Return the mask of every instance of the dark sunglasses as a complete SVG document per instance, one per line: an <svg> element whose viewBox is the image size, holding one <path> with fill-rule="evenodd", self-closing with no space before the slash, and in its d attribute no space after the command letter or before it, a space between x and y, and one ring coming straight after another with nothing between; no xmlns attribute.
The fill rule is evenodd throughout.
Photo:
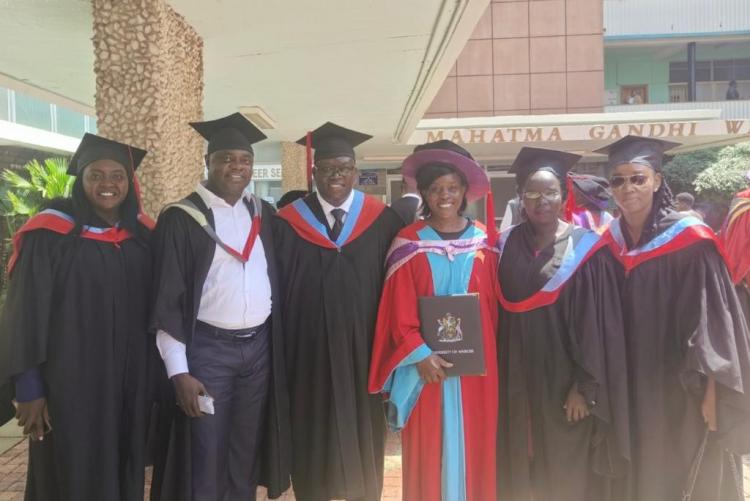
<svg viewBox="0 0 750 501"><path fill-rule="evenodd" d="M637 174L629 176L612 176L609 181L610 181L610 186L615 189L623 187L627 182L635 186L641 186L645 185L648 180L648 176L641 174Z"/></svg>

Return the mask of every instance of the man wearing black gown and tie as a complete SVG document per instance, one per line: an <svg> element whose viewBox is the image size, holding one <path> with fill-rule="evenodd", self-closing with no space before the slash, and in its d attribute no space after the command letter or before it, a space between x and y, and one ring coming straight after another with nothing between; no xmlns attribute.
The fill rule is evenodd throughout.
<svg viewBox="0 0 750 501"><path fill-rule="evenodd" d="M353 189L356 173L354 147L371 137L328 122L311 133L311 144L315 150L313 171L317 192L298 200L279 211L275 227L280 287L284 312L283 325L290 400L293 449L292 483L297 501L319 501L333 499L379 500L382 488L385 424L381 398L367 392L368 370L378 304L384 277L385 257L394 236L403 224L399 216L379 201Z"/></svg>

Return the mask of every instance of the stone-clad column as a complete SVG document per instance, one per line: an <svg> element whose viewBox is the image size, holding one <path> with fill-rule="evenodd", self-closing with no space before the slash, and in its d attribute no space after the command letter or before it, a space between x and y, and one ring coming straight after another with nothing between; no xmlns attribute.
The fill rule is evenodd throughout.
<svg viewBox="0 0 750 501"><path fill-rule="evenodd" d="M282 183L282 189L284 193L291 190L307 190L306 161L306 148L293 142L281 142L281 149Z"/></svg>
<svg viewBox="0 0 750 501"><path fill-rule="evenodd" d="M154 217L164 204L182 197L193 189L202 174L203 141L186 123L202 119L202 95L203 85L202 40L193 28L163 0L92 0L93 9L96 88L96 108L99 134L147 149L149 153L138 171L146 211Z"/></svg>

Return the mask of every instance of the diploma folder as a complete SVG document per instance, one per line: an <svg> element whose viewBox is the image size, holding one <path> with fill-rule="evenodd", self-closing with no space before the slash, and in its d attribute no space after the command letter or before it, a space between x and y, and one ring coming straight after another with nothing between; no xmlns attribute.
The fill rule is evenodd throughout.
<svg viewBox="0 0 750 501"><path fill-rule="evenodd" d="M454 365L450 368L443 368L448 376L486 375L484 353L482 327L478 294L466 294L464 295L434 296L419 297L419 313L422 337L432 351Z"/></svg>

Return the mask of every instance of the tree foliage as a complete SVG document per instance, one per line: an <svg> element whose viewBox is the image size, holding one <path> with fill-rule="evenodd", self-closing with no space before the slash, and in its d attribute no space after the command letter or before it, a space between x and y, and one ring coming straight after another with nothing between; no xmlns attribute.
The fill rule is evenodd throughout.
<svg viewBox="0 0 750 501"><path fill-rule="evenodd" d="M693 184L696 192L702 199L717 202L728 203L737 192L746 189L748 185L747 173L750 169L750 141L722 148L718 154L716 161L698 175Z"/></svg>
<svg viewBox="0 0 750 501"><path fill-rule="evenodd" d="M41 208L46 200L62 197L70 197L74 180L74 177L67 174L67 160L60 158L50 158L41 163L37 160L33 160L24 165L22 173L11 170L7 170L2 173L2 178L7 185L4 197L6 215L15 216L19 215L29 217L35 215Z"/></svg>
<svg viewBox="0 0 750 501"><path fill-rule="evenodd" d="M2 171L0 187L0 212L4 220L4 227L0 229L0 265L4 271L11 251L10 238L25 221L40 211L48 200L70 196L75 178L67 174L68 162L65 158L50 158L41 162L33 160L24 165L21 171L9 170ZM7 290L7 276L0 270L0 306L4 301L4 297Z"/></svg>
<svg viewBox="0 0 750 501"><path fill-rule="evenodd" d="M716 162L719 154L720 149L709 149L677 155L663 167L663 173L673 193L689 192L696 195L694 184L695 180L701 172Z"/></svg>

